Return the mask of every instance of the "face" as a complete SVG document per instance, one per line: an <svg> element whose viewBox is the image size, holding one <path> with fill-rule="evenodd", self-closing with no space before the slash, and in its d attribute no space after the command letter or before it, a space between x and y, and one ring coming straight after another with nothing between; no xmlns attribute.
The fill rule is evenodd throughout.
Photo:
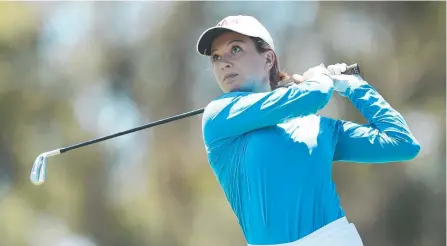
<svg viewBox="0 0 447 246"><path fill-rule="evenodd" d="M247 36L233 32L226 32L214 39L211 49L211 58L214 74L220 87L224 92L241 91L249 91L258 92L270 90L269 79L269 71L273 64L272 52L259 53L256 49L254 42Z"/></svg>

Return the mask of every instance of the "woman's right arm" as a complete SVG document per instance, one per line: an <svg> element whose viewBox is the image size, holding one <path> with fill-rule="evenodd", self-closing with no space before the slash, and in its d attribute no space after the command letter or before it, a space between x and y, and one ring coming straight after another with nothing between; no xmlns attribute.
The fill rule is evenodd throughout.
<svg viewBox="0 0 447 246"><path fill-rule="evenodd" d="M302 83L293 85L287 88L279 88L273 91L264 93L255 93L239 92L229 93L211 102L205 109L202 121L203 133L206 144L219 140L236 136L258 129L278 124L290 118L314 114L328 103L333 91L333 81L328 75L318 75Z"/></svg>

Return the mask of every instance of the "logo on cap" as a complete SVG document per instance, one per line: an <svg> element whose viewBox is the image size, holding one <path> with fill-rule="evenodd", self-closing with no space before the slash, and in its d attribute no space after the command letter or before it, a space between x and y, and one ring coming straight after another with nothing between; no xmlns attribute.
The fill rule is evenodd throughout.
<svg viewBox="0 0 447 246"><path fill-rule="evenodd" d="M219 22L216 26L219 27L226 26L232 24L239 24L240 20L240 18L234 17L228 17L224 19Z"/></svg>

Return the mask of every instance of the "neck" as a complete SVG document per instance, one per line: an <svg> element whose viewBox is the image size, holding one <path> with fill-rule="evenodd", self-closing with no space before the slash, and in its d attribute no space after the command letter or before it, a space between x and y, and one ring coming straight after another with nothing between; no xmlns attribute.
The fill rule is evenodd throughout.
<svg viewBox="0 0 447 246"><path fill-rule="evenodd" d="M271 91L271 87L269 81L265 82L267 83L262 83L257 89L256 87L256 91L253 91L259 93L265 92L269 92Z"/></svg>
<svg viewBox="0 0 447 246"><path fill-rule="evenodd" d="M245 84L247 85L243 87L245 88L241 88L241 90L246 91L257 93L267 92L271 91L271 89L269 80L264 80L262 81L252 81L248 83Z"/></svg>

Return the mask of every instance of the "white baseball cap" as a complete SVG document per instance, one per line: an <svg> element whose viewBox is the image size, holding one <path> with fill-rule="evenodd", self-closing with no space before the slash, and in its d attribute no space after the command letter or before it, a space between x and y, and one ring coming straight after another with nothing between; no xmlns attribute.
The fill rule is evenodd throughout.
<svg viewBox="0 0 447 246"><path fill-rule="evenodd" d="M197 50L200 54L204 55L209 56L211 52L211 45L214 39L219 35L224 32L229 30L235 32L242 34L247 36L260 38L268 44L274 51L273 39L267 29L255 18L251 16L237 15L239 16L230 16L226 17L219 22L216 26L209 28L202 33L197 43Z"/></svg>

